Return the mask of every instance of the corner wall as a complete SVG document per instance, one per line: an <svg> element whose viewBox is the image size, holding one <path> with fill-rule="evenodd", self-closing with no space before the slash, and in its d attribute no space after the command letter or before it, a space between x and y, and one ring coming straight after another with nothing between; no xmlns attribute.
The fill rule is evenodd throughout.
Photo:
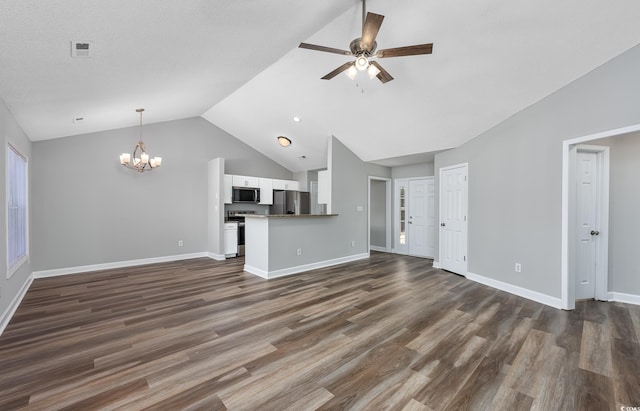
<svg viewBox="0 0 640 411"><path fill-rule="evenodd" d="M32 187L32 251L33 271L50 270L204 252L208 249L207 221L208 187L208 160L224 156L227 173L291 179L291 172L202 118L198 117L143 126L144 141L151 155L163 157L162 167L151 172L139 173L120 166L118 159L119 153L131 151L137 141L138 126L33 143ZM177 247L178 240L184 240L184 247Z"/></svg>
<svg viewBox="0 0 640 411"><path fill-rule="evenodd" d="M628 51L522 111L463 145L435 155L436 195L438 191L439 168L465 162L469 163L468 269L471 273L556 298L561 298L561 219L562 141L640 123L640 83L637 76L640 71L640 45ZM522 273L514 273L514 262L522 263Z"/></svg>
<svg viewBox="0 0 640 411"><path fill-rule="evenodd" d="M3 101L0 98L0 135L3 145L0 151L0 204L2 204L2 218L0 218L0 232L4 233L0 238L0 283L0 334L1 334L31 282L31 263L34 253L32 245L34 236L33 207L34 203L33 196L33 169L35 163L32 156L32 144L15 119ZM29 249L31 260L23 264L11 277L7 279L7 237L6 206L7 202L6 195L6 169L7 147L8 143L12 144L28 157L29 189L29 238L30 242Z"/></svg>

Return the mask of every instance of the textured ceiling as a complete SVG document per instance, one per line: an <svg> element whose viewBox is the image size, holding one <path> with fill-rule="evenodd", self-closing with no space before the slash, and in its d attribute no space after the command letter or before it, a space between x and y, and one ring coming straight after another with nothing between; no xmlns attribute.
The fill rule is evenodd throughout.
<svg viewBox="0 0 640 411"><path fill-rule="evenodd" d="M295 0L243 1L197 0L1 0L0 5L0 94L30 139L34 141L135 125L139 121L135 108L145 107L144 122L148 123L199 116L297 45L300 38L308 37L334 18L355 4L357 0L325 0L318 2L304 2ZM71 41L94 41L93 58L71 58ZM73 124L73 117L84 117L83 124Z"/></svg>
<svg viewBox="0 0 640 411"><path fill-rule="evenodd" d="M364 160L389 165L405 164L430 158L427 153L454 147L476 136L640 42L640 2L633 0L570 0L447 2L432 0L368 0L369 10L386 16L378 37L378 47L385 48L430 42L435 43L433 55L405 57L379 60L395 79L385 85L362 77L353 82L342 74L328 82L319 78L348 60L342 56L295 48L302 41L345 49L362 28L359 0L332 0L317 2L286 0L182 0L108 0L3 0L0 5L0 95L30 138L34 141L135 125L138 119L134 108L145 107L145 124L200 115L293 171L325 167L327 137L333 134ZM89 59L70 59L71 40L94 41L94 56ZM277 146L275 136L286 134L294 141L288 149ZM86 118L80 125L71 121L77 116ZM292 116L301 116L303 122L293 123Z"/></svg>

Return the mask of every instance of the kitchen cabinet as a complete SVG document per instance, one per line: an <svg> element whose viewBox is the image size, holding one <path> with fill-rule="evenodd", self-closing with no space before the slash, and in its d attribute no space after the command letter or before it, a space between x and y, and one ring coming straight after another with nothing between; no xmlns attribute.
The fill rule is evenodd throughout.
<svg viewBox="0 0 640 411"><path fill-rule="evenodd" d="M299 182L290 180L285 180L273 179L273 189L276 190L287 190L298 191L300 190L300 186Z"/></svg>
<svg viewBox="0 0 640 411"><path fill-rule="evenodd" d="M224 252L225 256L231 256L235 257L238 252L238 222L232 222L230 223L224 223Z"/></svg>
<svg viewBox="0 0 640 411"><path fill-rule="evenodd" d="M258 188L259 186L259 178L257 177L241 176L237 175L233 175L232 178L232 186L237 187L245 187Z"/></svg>
<svg viewBox="0 0 640 411"><path fill-rule="evenodd" d="M233 177L234 176L225 174L224 177L223 194L223 198L224 204L231 204L232 202L233 181Z"/></svg>
<svg viewBox="0 0 640 411"><path fill-rule="evenodd" d="M266 205L273 205L273 180L266 178L259 178L260 200L259 204Z"/></svg>

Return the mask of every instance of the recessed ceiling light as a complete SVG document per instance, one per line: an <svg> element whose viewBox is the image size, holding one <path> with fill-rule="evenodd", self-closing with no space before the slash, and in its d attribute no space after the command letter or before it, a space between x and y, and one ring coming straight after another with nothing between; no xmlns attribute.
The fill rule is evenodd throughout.
<svg viewBox="0 0 640 411"><path fill-rule="evenodd" d="M294 116L293 119L293 121L298 123L301 122L301 118L297 116Z"/></svg>
<svg viewBox="0 0 640 411"><path fill-rule="evenodd" d="M288 138L284 136L278 136L277 139L278 143L283 147L286 147L292 144L291 140Z"/></svg>

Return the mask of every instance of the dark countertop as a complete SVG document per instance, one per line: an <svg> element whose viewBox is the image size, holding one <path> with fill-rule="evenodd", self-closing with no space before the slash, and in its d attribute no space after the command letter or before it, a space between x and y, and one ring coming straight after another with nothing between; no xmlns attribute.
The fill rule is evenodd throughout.
<svg viewBox="0 0 640 411"><path fill-rule="evenodd" d="M240 216L247 218L307 218L328 217L336 216L339 214L268 214L270 215L262 214L245 214Z"/></svg>

